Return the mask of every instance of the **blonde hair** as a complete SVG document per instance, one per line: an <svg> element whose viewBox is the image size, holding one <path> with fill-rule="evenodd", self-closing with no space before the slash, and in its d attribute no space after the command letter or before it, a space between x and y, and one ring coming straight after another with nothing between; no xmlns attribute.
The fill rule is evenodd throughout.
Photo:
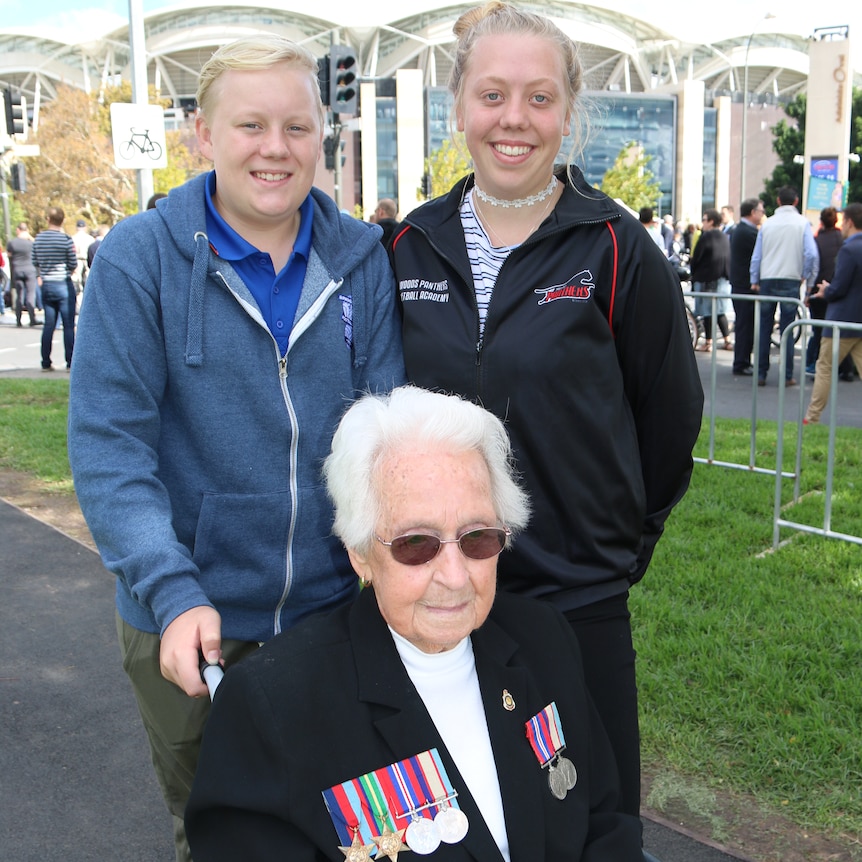
<svg viewBox="0 0 862 862"><path fill-rule="evenodd" d="M197 103L201 112L205 114L212 106L213 97L211 93L212 86L224 72L233 70L250 71L267 69L284 61L298 70L306 71L313 81L318 114L322 125L324 121L324 111L319 92L317 60L312 53L302 46L278 35L260 34L234 41L219 48L203 65L200 72L197 91Z"/></svg>
<svg viewBox="0 0 862 862"><path fill-rule="evenodd" d="M454 60L449 79L449 89L454 97L456 108L460 105L463 94L463 82L476 42L484 36L513 34L534 36L548 40L557 48L563 67L566 99L571 121L573 144L569 154L570 165L584 144L589 124L581 95L583 88L583 71L576 44L548 18L513 6L498 0L491 0L483 5L472 8L459 17L453 28L457 43Z"/></svg>

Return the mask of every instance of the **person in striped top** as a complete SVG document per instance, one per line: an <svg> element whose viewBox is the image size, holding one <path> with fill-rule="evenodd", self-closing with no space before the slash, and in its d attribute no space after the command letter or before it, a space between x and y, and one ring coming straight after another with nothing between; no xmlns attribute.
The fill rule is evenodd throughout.
<svg viewBox="0 0 862 862"><path fill-rule="evenodd" d="M45 214L49 227L39 233L33 242L32 261L38 273L38 281L41 286L44 311L44 322L41 344L41 363L43 372L54 371L51 359L52 342L58 315L62 319L66 365L66 369L70 371L74 344L74 318L75 296L72 275L77 266L77 257L73 239L62 229L65 218L64 211L58 207L50 207Z"/></svg>

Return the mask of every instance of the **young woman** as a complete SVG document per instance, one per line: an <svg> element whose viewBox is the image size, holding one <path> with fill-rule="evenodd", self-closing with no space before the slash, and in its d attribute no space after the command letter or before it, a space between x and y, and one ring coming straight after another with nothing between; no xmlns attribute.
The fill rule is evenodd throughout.
<svg viewBox="0 0 862 862"><path fill-rule="evenodd" d="M606 196L589 185L574 165L554 170L563 137L582 128L580 108L581 68L573 42L548 19L496 1L465 13L454 26L458 42L451 80L457 128L464 133L475 171L447 194L413 211L396 233L391 250L402 308L405 358L409 379L418 385L463 394L506 420L518 465L534 504L536 515L510 555L500 562L500 589L546 598L564 612L581 642L588 685L608 730L621 774L624 810L639 814L639 743L634 658L627 600L629 587L643 576L668 514L686 491L692 466L691 450L699 430L703 396L687 330L679 282L667 260L639 224Z"/></svg>

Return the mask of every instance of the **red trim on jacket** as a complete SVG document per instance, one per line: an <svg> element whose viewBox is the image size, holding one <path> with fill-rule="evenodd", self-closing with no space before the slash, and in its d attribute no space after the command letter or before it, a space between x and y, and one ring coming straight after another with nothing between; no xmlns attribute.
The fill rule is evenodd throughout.
<svg viewBox="0 0 862 862"><path fill-rule="evenodd" d="M405 225L402 230L393 237L390 243L390 249L394 252L396 246L400 238L410 229L410 225Z"/></svg>
<svg viewBox="0 0 862 862"><path fill-rule="evenodd" d="M619 253L618 242L616 234L611 223L608 221L605 223L611 235L613 250L613 269L611 289L608 308L608 322L613 337L616 338L613 329L613 317L618 271L618 263Z"/></svg>

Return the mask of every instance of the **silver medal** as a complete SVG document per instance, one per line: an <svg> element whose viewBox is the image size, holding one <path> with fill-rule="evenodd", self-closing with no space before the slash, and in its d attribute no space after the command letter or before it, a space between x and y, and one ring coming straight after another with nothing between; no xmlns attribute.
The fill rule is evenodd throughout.
<svg viewBox="0 0 862 862"><path fill-rule="evenodd" d="M557 761L557 767L563 778L567 790L572 790L575 786L577 782L577 770L571 761L564 757L559 757Z"/></svg>
<svg viewBox="0 0 862 862"><path fill-rule="evenodd" d="M566 778L560 770L552 763L549 766L548 781L551 792L558 800L564 800L567 794L568 790Z"/></svg>
<svg viewBox="0 0 862 862"><path fill-rule="evenodd" d="M469 825L467 816L460 810L447 805L434 816L434 825L438 828L440 838L444 843L453 844L460 842L467 835Z"/></svg>
<svg viewBox="0 0 862 862"><path fill-rule="evenodd" d="M411 850L419 855L427 855L433 853L439 846L441 842L439 831L433 820L421 817L409 823L405 835L405 840Z"/></svg>

